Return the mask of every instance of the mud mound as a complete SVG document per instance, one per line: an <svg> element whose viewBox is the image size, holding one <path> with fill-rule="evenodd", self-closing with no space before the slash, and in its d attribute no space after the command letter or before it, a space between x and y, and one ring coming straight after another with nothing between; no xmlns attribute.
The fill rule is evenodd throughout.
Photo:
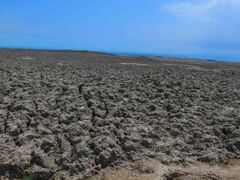
<svg viewBox="0 0 240 180"><path fill-rule="evenodd" d="M227 164L229 160L239 158L240 154L240 64L234 64L210 62L179 61L166 59L152 60L148 58L128 57L86 52L76 52L16 50L0 49L0 174L2 178L15 178L32 177L37 179L62 178L68 178L85 179L94 175L104 168L113 167L128 161L133 166L142 159L153 158L166 165L190 163L194 161L205 162L211 164ZM122 63L146 64L149 66L134 66L122 65Z"/></svg>

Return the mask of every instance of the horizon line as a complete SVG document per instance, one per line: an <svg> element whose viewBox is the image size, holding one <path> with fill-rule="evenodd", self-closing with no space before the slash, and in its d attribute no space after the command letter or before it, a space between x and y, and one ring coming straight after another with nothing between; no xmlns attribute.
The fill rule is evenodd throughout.
<svg viewBox="0 0 240 180"><path fill-rule="evenodd" d="M174 58L190 60L207 61L223 62L230 63L240 63L240 59L238 60L223 59L198 57L193 55L194 56L188 55L183 55L159 53L160 54L156 53L132 52L116 51L98 50L85 49L81 49L55 48L38 48L20 47L1 47L0 45L0 49L8 49L23 50L27 50L46 51L58 51L81 52L89 52L106 54L113 55L120 55L139 56L147 56L163 58Z"/></svg>

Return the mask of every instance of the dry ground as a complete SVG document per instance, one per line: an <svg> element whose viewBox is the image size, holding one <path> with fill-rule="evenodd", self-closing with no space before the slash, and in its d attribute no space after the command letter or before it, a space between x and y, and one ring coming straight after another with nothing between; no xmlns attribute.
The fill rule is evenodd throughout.
<svg viewBox="0 0 240 180"><path fill-rule="evenodd" d="M0 173L1 177L7 179L19 179L23 178L42 179L85 179L89 178L122 179L156 178L175 179L235 179L239 178L239 162L229 166L230 161L240 159L240 64L230 63L138 56L120 56L108 54L84 51L43 51L12 49L0 49ZM154 162L152 167L148 167L149 162Z"/></svg>

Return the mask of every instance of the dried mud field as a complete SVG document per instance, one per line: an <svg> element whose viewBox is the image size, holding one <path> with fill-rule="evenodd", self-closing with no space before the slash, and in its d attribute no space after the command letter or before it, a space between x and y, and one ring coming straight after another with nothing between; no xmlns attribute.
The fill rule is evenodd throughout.
<svg viewBox="0 0 240 180"><path fill-rule="evenodd" d="M128 180L145 180L149 179L180 180L207 179L211 180L232 179L240 179L240 64L208 61L197 61L180 59L137 56L125 56L83 51L45 51L10 49L0 49L0 179L57 179Z"/></svg>

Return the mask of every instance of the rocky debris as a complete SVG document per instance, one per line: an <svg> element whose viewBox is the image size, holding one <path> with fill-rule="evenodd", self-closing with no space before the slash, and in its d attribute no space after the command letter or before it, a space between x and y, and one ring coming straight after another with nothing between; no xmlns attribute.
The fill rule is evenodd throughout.
<svg viewBox="0 0 240 180"><path fill-rule="evenodd" d="M128 140L129 141L127 141L123 144L123 148L126 152L135 151L137 150L138 146L137 144L133 142Z"/></svg>
<svg viewBox="0 0 240 180"><path fill-rule="evenodd" d="M226 144L226 148L227 150L236 154L240 155L240 141L239 136L237 139L233 140L230 142Z"/></svg>
<svg viewBox="0 0 240 180"><path fill-rule="evenodd" d="M208 163L215 163L219 162L217 154L213 153L207 153L209 154L205 154L197 159L197 160Z"/></svg>
<svg viewBox="0 0 240 180"><path fill-rule="evenodd" d="M240 85L240 78L239 64L208 62L200 62L179 60L171 62L171 66L168 65L170 60L166 59L159 61L143 58L114 56L105 54L98 54L70 52L30 51L0 49L0 173L0 177L11 178L22 178L26 176L35 176L40 179L59 178L68 179L83 179L94 175L104 168L112 167L124 161L133 163L144 158L157 158L166 164L179 163L196 160L208 163L228 163L230 159L240 158ZM134 63L148 64L148 66L124 66L120 64L129 62ZM21 59L21 57L35 57L32 59ZM199 68L189 68L189 66L199 66Z"/></svg>

